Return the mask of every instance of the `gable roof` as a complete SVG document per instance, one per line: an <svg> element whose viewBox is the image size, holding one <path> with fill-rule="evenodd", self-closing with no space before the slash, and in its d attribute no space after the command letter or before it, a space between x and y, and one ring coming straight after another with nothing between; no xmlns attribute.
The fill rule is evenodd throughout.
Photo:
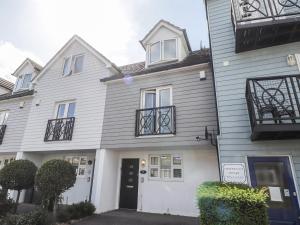
<svg viewBox="0 0 300 225"><path fill-rule="evenodd" d="M187 34L186 29L181 28L173 24L168 21L161 19L160 21L156 23L152 29L148 32L142 40L139 41L145 50L146 48L144 44L146 40L161 27L164 26L171 30L176 31L179 33L182 33L186 43L187 47L189 51L192 51L191 48Z"/></svg>
<svg viewBox="0 0 300 225"><path fill-rule="evenodd" d="M164 64L160 64L158 65L145 68L145 62L140 62L119 67L122 71L122 74L115 75L101 79L100 81L103 82L115 80L122 79L128 76L132 76L133 77L147 74L174 69L185 67L199 64L208 63L210 62L210 58L209 49L200 49L202 50L193 51L181 61L177 61L173 63Z"/></svg>
<svg viewBox="0 0 300 225"><path fill-rule="evenodd" d="M14 83L11 82L5 79L1 78L0 79L0 86L10 91L12 91L14 86Z"/></svg>
<svg viewBox="0 0 300 225"><path fill-rule="evenodd" d="M54 55L44 67L38 76L37 76L33 79L33 83L34 82L41 78L45 72L56 60L70 45L76 41L78 42L86 48L92 53L100 60L104 63L105 63L106 67L116 73L120 73L121 72L118 67L103 55L90 45L87 42L77 35L74 35L58 52Z"/></svg>
<svg viewBox="0 0 300 225"><path fill-rule="evenodd" d="M43 67L31 59L30 58L26 58L22 63L11 75L16 76L16 75L27 63L31 64L37 74L38 73L42 70Z"/></svg>

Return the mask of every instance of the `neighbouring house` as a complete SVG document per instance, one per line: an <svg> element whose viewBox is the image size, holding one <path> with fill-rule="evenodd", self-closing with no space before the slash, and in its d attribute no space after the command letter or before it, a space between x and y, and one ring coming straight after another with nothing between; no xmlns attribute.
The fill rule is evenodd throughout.
<svg viewBox="0 0 300 225"><path fill-rule="evenodd" d="M0 169L5 165L15 159L17 152L20 151L23 139L24 132L26 125L33 97L33 91L30 86L31 80L34 77L38 74L42 67L30 59L26 59L16 70L12 75L16 77L17 81L15 85L7 80L0 79L0 153L1 151L0 160Z"/></svg>
<svg viewBox="0 0 300 225"><path fill-rule="evenodd" d="M207 141L197 142L196 138L199 134L204 137L206 126L209 133L217 129L217 124L215 98L209 52L207 48L192 52L187 36L186 31L166 21L160 20L140 42L146 53L145 61L119 67L123 73L101 79L101 82L107 86L107 90L101 146L96 155L96 166L100 172L95 179L99 197L97 208L99 212L122 208L127 208L144 212L161 213L191 216L199 216L199 211L197 206L196 193L198 185L204 181L219 180L219 173L216 148Z"/></svg>
<svg viewBox="0 0 300 225"><path fill-rule="evenodd" d="M0 150L2 159L27 159L32 161L39 167L49 159L61 159L69 161L76 169L77 177L75 185L62 195L62 203L67 204L83 201L90 201L95 204L98 213L120 208L134 209L139 211L192 216L199 216L196 195L198 185L204 181L219 180L218 160L216 147L205 139L205 134L217 132L217 118L215 97L209 50L205 48L192 52L185 29L180 28L161 19L140 42L146 53L146 58L143 62L135 63L118 67L78 36L73 36L53 57L43 68L28 58L16 71L17 82L11 92L0 96L0 110L8 111L10 115L4 114L6 130ZM21 195L22 202L39 202L39 194L34 190L28 190Z"/></svg>
<svg viewBox="0 0 300 225"><path fill-rule="evenodd" d="M270 196L269 203L269 217L271 225L299 224L300 145L300 77L299 73L300 63L300 2L273 0L269 1L259 0L252 1L242 0L206 0L207 16L210 34L210 41L212 57L220 133L218 137L218 146L222 180L228 182L239 182L254 186L263 186L268 187Z"/></svg>

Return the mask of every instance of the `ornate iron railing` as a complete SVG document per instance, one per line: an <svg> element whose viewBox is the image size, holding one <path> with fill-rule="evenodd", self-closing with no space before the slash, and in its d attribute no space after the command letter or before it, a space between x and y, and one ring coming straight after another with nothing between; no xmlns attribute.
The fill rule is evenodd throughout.
<svg viewBox="0 0 300 225"><path fill-rule="evenodd" d="M285 19L297 16L300 17L300 0L232 0L232 9L234 18L236 23L245 22L259 22L277 20Z"/></svg>
<svg viewBox="0 0 300 225"><path fill-rule="evenodd" d="M261 78L247 79L246 86L246 97L248 108L250 121L252 129L255 125L266 124L296 124L300 123L300 75L294 75L290 76L281 76Z"/></svg>
<svg viewBox="0 0 300 225"><path fill-rule="evenodd" d="M67 117L69 118L64 118L54 119L48 120L47 126L44 139L45 142L53 141L57 141L72 140L73 131L74 127L75 117Z"/></svg>
<svg viewBox="0 0 300 225"><path fill-rule="evenodd" d="M2 144L4 138L5 132L7 125L0 125L0 144Z"/></svg>
<svg viewBox="0 0 300 225"><path fill-rule="evenodd" d="M136 123L135 136L158 135L172 134L176 134L176 113L175 106L164 106L166 107L161 107L142 109L136 110Z"/></svg>

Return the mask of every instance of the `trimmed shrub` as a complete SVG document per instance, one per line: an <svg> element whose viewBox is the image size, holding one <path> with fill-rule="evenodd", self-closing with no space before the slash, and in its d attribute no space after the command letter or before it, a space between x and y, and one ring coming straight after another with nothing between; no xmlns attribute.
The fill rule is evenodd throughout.
<svg viewBox="0 0 300 225"><path fill-rule="evenodd" d="M268 225L267 204L268 195L265 189L252 188L246 185L221 183L219 182L207 182L200 186L198 192L198 200L199 204L201 225L255 225Z"/></svg>
<svg viewBox="0 0 300 225"><path fill-rule="evenodd" d="M0 190L0 218L6 215L7 213L12 212L15 207L15 205L11 199L7 199L7 191L5 190Z"/></svg>
<svg viewBox="0 0 300 225"><path fill-rule="evenodd" d="M28 160L16 160L4 166L5 167L0 170L0 184L3 188L7 190L8 189L15 190L17 191L16 206L17 207L19 200L21 190L26 189L32 188L34 184L35 175L37 170L37 168L34 164L34 163ZM15 210L16 212L16 207Z"/></svg>
<svg viewBox="0 0 300 225"><path fill-rule="evenodd" d="M46 212L42 210L36 210L34 211L29 213L18 215L10 215L0 220L0 224L3 225L48 225L48 221L47 220L48 216Z"/></svg>
<svg viewBox="0 0 300 225"><path fill-rule="evenodd" d="M85 217L92 215L95 211L95 207L92 203L88 202L79 202L81 203L73 204L67 207L67 211L70 213L71 217L71 219L77 219Z"/></svg>
<svg viewBox="0 0 300 225"><path fill-rule="evenodd" d="M82 202L78 203L62 207L63 208L60 208L57 214L57 221L60 222L66 222L71 220L75 220L89 216L93 215L93 214L95 211L95 207L92 203L86 202Z"/></svg>
<svg viewBox="0 0 300 225"><path fill-rule="evenodd" d="M41 194L43 204L48 210L52 211L54 207L59 201L59 196L64 192L73 186L76 180L76 172L73 166L69 162L62 160L50 160L42 165L38 171L36 177L36 185Z"/></svg>
<svg viewBox="0 0 300 225"><path fill-rule="evenodd" d="M58 210L57 216L56 218L57 222L64 223L69 221L73 218L71 218L71 214L67 209L63 208L63 209Z"/></svg>

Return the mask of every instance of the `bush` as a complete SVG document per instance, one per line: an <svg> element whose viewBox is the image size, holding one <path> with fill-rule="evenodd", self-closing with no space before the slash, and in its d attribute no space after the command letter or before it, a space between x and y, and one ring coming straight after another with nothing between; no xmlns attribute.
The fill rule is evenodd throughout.
<svg viewBox="0 0 300 225"><path fill-rule="evenodd" d="M61 222L62 223L70 221L72 219L71 214L66 208L63 208L59 210L57 214L57 219L56 217L57 222Z"/></svg>
<svg viewBox="0 0 300 225"><path fill-rule="evenodd" d="M231 184L227 184L216 182L207 182L200 186L198 192L198 198L199 204L201 225L254 225L268 225L267 205L266 203L268 196L265 189L252 188L245 185Z"/></svg>
<svg viewBox="0 0 300 225"><path fill-rule="evenodd" d="M79 202L81 203L73 204L67 207L67 211L70 213L71 217L71 219L77 219L85 217L92 215L95 211L95 207L92 203L86 202Z"/></svg>
<svg viewBox="0 0 300 225"><path fill-rule="evenodd" d="M6 215L7 213L12 212L13 208L14 210L15 205L11 199L7 199L7 191L5 190L0 190L0 218Z"/></svg>
<svg viewBox="0 0 300 225"><path fill-rule="evenodd" d="M82 218L93 215L93 214L95 211L95 207L92 203L86 202L81 202L79 203L66 206L60 209L57 215L57 221L60 222L65 222Z"/></svg>
<svg viewBox="0 0 300 225"><path fill-rule="evenodd" d="M48 216L46 212L42 210L36 210L34 211L29 213L18 215L11 215L6 217L2 220L0 220L0 224L3 225L48 225L48 221L47 220Z"/></svg>
<svg viewBox="0 0 300 225"><path fill-rule="evenodd" d="M60 195L67 190L73 186L76 180L76 172L73 166L69 162L62 160L50 160L42 165L38 171L36 177L36 185L41 194L42 200L44 207L47 207L52 212L54 205L58 203Z"/></svg>
<svg viewBox="0 0 300 225"><path fill-rule="evenodd" d="M31 161L27 160L16 160L4 166L5 167L0 170L0 184L3 188L7 190L8 189L15 190L18 192L16 202L16 206L17 207L19 200L21 190L26 189L32 188L34 184L34 180L37 169L37 167Z"/></svg>

